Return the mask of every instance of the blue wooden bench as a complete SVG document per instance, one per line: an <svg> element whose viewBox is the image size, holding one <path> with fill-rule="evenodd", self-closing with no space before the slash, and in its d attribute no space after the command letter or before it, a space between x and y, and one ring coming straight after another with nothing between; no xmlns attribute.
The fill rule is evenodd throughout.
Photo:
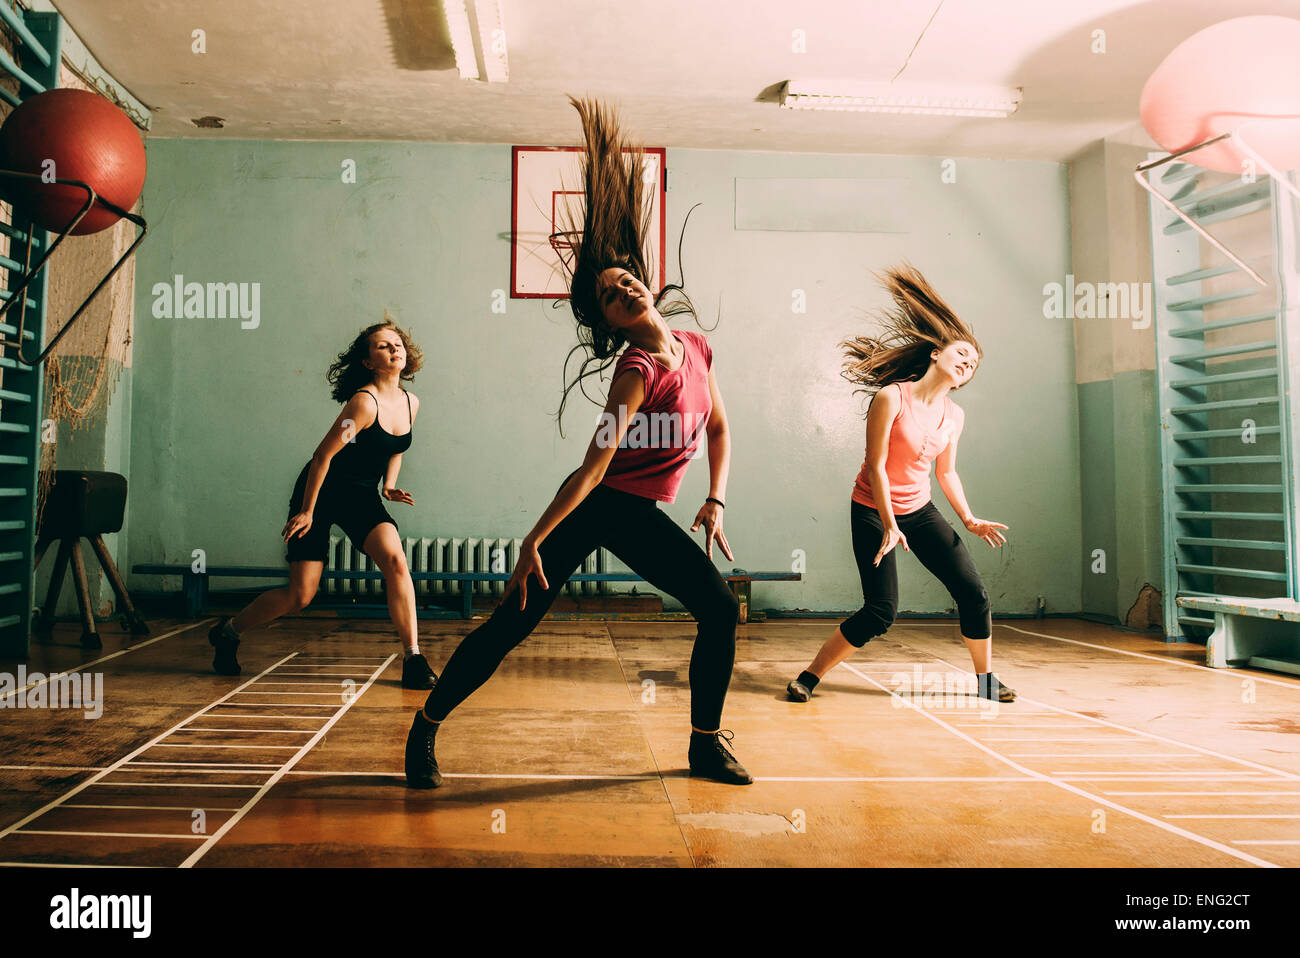
<svg viewBox="0 0 1300 958"><path fill-rule="evenodd" d="M1176 599L1178 607L1215 613L1215 626L1207 642L1206 664L1213 668L1252 667L1300 675L1300 602L1289 598L1266 599L1243 597L1182 596Z"/></svg>
<svg viewBox="0 0 1300 958"><path fill-rule="evenodd" d="M210 581L212 577L235 578L267 578L289 580L286 567L208 566L204 572L194 572L191 566L179 564L172 565L140 563L132 567L133 573L143 575L181 575L185 614L189 618L199 617L206 606ZM722 573L740 604L739 623L747 623L751 613L751 586L754 581L799 581L802 573L790 572L750 572L734 568L730 573ZM511 573L412 571L413 581L472 582L508 582ZM602 573L576 573L568 579L572 582L645 582L633 572L606 572ZM358 579L383 580L383 572L376 570L338 570L324 569L322 579ZM473 611L473 589L463 587L460 598L460 617L469 619Z"/></svg>

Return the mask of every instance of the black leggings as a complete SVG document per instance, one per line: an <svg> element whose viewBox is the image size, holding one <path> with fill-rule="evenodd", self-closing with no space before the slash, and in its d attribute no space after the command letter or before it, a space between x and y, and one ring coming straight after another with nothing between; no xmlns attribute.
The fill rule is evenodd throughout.
<svg viewBox="0 0 1300 958"><path fill-rule="evenodd" d="M989 598L969 553L959 537L931 500L915 511L894 517L911 551L924 566L942 582L957 603L963 637L979 640L991 637L991 615ZM874 566L873 561L884 540L883 522L877 510L851 500L852 541L865 599L863 607L841 625L840 631L851 645L860 648L873 637L883 634L895 620L898 602L896 558L902 547L897 545Z"/></svg>
<svg viewBox="0 0 1300 958"><path fill-rule="evenodd" d="M439 722L490 678L507 654L529 636L580 563L598 546L608 549L644 580L679 600L697 621L697 635L689 667L692 726L707 732L718 728L734 662L738 603L714 565L691 536L658 509L657 501L599 485L544 539L538 550L550 589L543 591L535 577L529 577L526 609L520 611L517 591L505 596L488 621L469 633L452 654L426 703L427 717Z"/></svg>

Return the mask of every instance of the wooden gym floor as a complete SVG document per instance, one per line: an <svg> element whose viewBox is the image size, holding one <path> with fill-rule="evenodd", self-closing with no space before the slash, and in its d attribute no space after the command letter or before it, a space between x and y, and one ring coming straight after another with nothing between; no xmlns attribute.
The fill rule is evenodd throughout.
<svg viewBox="0 0 1300 958"><path fill-rule="evenodd" d="M105 624L102 652L80 652L77 624L59 625L52 644L34 645L28 673L81 668L103 673L104 715L89 721L76 709L0 710L0 862L7 864L274 866L666 865L671 866L1300 866L1300 681L1272 673L1205 669L1200 645L1175 645L1072 618L995 622L995 670L1022 695L1017 703L989 709L953 683L970 666L955 622L904 620L824 680L808 705L788 703L783 691L835 625L833 620L776 620L742 626L724 724L735 732L736 753L758 781L746 789L690 779L685 774L688 716L687 665L695 627L691 622L546 621L446 723L437 742L445 783L438 791L408 791L402 781L403 743L410 719L425 693L401 690L398 647L385 621L296 617L248 634L240 650L243 677L213 676L206 630L213 621L151 620L153 635L135 645ZM473 622L422 621L421 646L437 671ZM0 660L0 671L16 673L18 663Z"/></svg>

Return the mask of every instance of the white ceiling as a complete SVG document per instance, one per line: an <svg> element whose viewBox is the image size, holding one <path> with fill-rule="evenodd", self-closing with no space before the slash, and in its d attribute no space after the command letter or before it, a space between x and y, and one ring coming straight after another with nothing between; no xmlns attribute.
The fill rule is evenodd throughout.
<svg viewBox="0 0 1300 958"><path fill-rule="evenodd" d="M1137 123L1137 100L1146 77L1175 45L1199 29L1229 17L1263 13L1300 17L1300 0L945 0L911 57L901 81L1021 85L1025 97L1018 113L1006 120L780 110L771 95L776 85L790 78L829 76L888 81L903 64L940 0L501 0L509 53L510 81L501 85L458 78L438 0L53 0L106 70L154 111L151 135L164 137L411 140L544 145L574 143L578 125L565 93L598 95L617 103L629 128L649 145L706 149L973 156L1064 161L1105 135L1148 143ZM206 30L207 54L191 53L191 31ZM204 116L223 117L224 129L200 129L191 121ZM1090 52L1096 29L1105 30L1106 54ZM807 53L791 52L794 30L803 30Z"/></svg>

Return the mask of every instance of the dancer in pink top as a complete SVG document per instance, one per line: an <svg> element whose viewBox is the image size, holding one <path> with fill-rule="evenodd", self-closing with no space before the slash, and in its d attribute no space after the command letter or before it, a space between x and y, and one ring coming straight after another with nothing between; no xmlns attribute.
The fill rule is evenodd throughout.
<svg viewBox="0 0 1300 958"><path fill-rule="evenodd" d="M727 748L732 734L719 726L734 663L738 603L712 562L712 542L730 559L734 558L721 528L730 449L729 432L708 341L701 333L669 329L665 316L695 314L680 285L653 292L647 252L649 218L643 214L643 154L628 147L612 113L595 102L574 100L585 130L586 150L582 160L586 200L570 284L570 305L578 324L579 342L574 351L587 351L576 381L566 386L565 395L586 376L616 364L605 409L582 465L568 476L524 542L504 598L489 620L470 633L454 651L424 708L415 714L407 739L404 768L409 787L436 788L442 780L435 756L435 734L454 709L491 676L508 653L528 637L572 574L595 548L605 547L647 581L681 601L698 623L690 664L691 722L688 757L690 774L729 784L748 785L754 780ZM657 507L659 502L673 502L689 462L707 449L711 489L690 531L704 527L705 549Z"/></svg>
<svg viewBox="0 0 1300 958"><path fill-rule="evenodd" d="M1001 702L1013 702L1017 694L991 672L991 615L988 595L964 544L930 499L930 467L935 460L941 489L969 532L996 548L1005 542L1005 525L973 516L956 470L957 443L964 426L964 412L947 395L971 380L983 354L972 333L912 266L889 269L884 278L896 306L882 315L885 331L880 337L857 337L842 344L847 354L842 375L875 395L868 410L866 457L853 489L851 507L852 538L865 604L827 639L811 664L786 688L789 699L805 703L822 677L872 638L883 634L895 620L898 601L895 545L910 551L945 585L957 604L962 636L973 660L980 696Z"/></svg>

